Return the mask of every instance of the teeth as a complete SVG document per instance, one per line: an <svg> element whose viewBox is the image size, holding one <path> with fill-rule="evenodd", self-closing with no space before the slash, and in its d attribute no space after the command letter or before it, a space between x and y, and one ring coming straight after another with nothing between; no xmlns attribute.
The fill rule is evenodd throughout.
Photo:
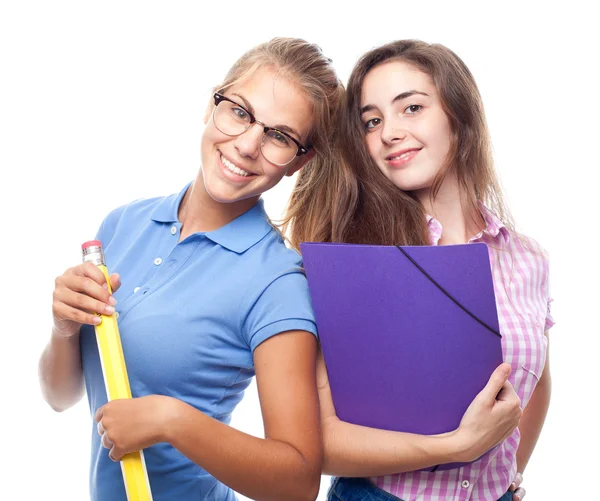
<svg viewBox="0 0 600 501"><path fill-rule="evenodd" d="M248 172L243 170L236 166L225 158L222 154L221 156L221 160L224 165L232 172L242 176L248 176L251 174Z"/></svg>
<svg viewBox="0 0 600 501"><path fill-rule="evenodd" d="M404 158L410 155L410 154L414 153L414 151L411 151L407 152L402 154L402 155L395 157L394 157L390 160L396 160Z"/></svg>

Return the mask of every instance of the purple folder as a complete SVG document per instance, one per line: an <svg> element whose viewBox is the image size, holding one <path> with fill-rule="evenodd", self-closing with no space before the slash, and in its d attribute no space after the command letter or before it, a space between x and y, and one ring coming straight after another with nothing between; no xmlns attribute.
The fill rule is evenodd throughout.
<svg viewBox="0 0 600 501"><path fill-rule="evenodd" d="M336 413L344 421L376 428L430 435L451 431L457 428L464 413L473 399L484 387L493 371L503 361L496 305L487 246L481 243L461 245L404 247L313 243L303 243L301 248ZM444 469L455 468L465 463L452 463L433 468Z"/></svg>

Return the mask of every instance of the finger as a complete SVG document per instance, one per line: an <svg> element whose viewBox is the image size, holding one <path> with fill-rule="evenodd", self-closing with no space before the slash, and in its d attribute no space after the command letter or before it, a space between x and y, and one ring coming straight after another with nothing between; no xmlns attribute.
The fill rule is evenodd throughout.
<svg viewBox="0 0 600 501"><path fill-rule="evenodd" d="M60 321L69 320L82 324L93 325L99 325L101 322L101 318L95 314L79 310L63 304L58 304L53 310L53 314L56 320Z"/></svg>
<svg viewBox="0 0 600 501"><path fill-rule="evenodd" d="M110 275L110 282L113 293L117 291L121 285L121 282L120 275L116 273L114 273Z"/></svg>
<svg viewBox="0 0 600 501"><path fill-rule="evenodd" d="M515 489L516 489L520 486L523 481L523 477L522 473L518 472L517 473L513 481L514 486L515 484Z"/></svg>
<svg viewBox="0 0 600 501"><path fill-rule="evenodd" d="M495 400L497 396L503 387L507 380L510 374L510 365L506 363L502 363L501 365L497 367L490 377L488 382L484 388L481 392L481 394L491 401Z"/></svg>
<svg viewBox="0 0 600 501"><path fill-rule="evenodd" d="M526 494L526 492L524 488L520 487L521 488L517 488L513 495L513 501L522 501Z"/></svg>
<svg viewBox="0 0 600 501"><path fill-rule="evenodd" d="M109 438L107 433L105 433L102 435L101 442L103 447L110 450L111 449L115 446L114 445L110 438Z"/></svg>
<svg viewBox="0 0 600 501"><path fill-rule="evenodd" d="M86 263L72 269L73 271L58 278L72 289L86 294L108 303L110 295L107 289L107 281L103 272L96 266L91 263Z"/></svg>
<svg viewBox="0 0 600 501"><path fill-rule="evenodd" d="M122 458L124 454L120 451L113 445L113 446L109 452L109 457L112 461L117 462Z"/></svg>
<svg viewBox="0 0 600 501"><path fill-rule="evenodd" d="M99 407L94 416L94 421L98 422L102 420L104 410L104 406L100 407L100 409Z"/></svg>
<svg viewBox="0 0 600 501"><path fill-rule="evenodd" d="M95 281L100 286L106 283L106 278L104 274L100 268L94 264L90 262L86 262L71 269L71 274L82 277L87 277Z"/></svg>
<svg viewBox="0 0 600 501"><path fill-rule="evenodd" d="M112 315L115 311L113 306L95 298L91 297L86 293L82 293L67 289L63 289L55 295L55 310L59 309L61 303L81 311L89 313L95 313L108 315ZM110 296L108 296L108 300L110 303Z"/></svg>
<svg viewBox="0 0 600 501"><path fill-rule="evenodd" d="M98 420L97 428L98 434L101 436L103 436L105 432L105 430L102 424L102 420L100 420L99 422Z"/></svg>
<svg viewBox="0 0 600 501"><path fill-rule="evenodd" d="M512 389L512 384L511 386L510 382L506 381L502 386L496 397L496 400L499 400L504 401L510 398L511 393Z"/></svg>
<svg viewBox="0 0 600 501"><path fill-rule="evenodd" d="M502 386L502 387L497 395L496 400L506 402L515 406L520 407L521 402L519 397L515 390L510 381L506 381Z"/></svg>

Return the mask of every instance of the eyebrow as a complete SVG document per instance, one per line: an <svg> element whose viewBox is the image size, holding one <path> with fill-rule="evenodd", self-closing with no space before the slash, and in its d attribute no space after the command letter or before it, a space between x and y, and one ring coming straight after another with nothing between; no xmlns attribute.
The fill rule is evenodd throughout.
<svg viewBox="0 0 600 501"><path fill-rule="evenodd" d="M429 97L427 93L421 91L415 90L410 90L399 94L392 99L392 103L403 100L410 97L414 95L421 95ZM362 107L360 111L361 115L376 108L375 106L371 105L367 105Z"/></svg>
<svg viewBox="0 0 600 501"><path fill-rule="evenodd" d="M296 135L298 140L301 140L302 136L294 129L288 126L281 124L283 125L269 126L268 127L282 131L287 133L291 135ZM239 97L243 102L244 105L250 113L254 116L255 114L255 110L249 102L245 97L238 93L232 93L232 95Z"/></svg>

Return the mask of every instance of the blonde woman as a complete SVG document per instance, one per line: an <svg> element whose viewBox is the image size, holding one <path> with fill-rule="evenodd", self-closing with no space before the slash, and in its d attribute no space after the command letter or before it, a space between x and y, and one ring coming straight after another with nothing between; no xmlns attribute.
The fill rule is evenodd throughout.
<svg viewBox="0 0 600 501"><path fill-rule="evenodd" d="M118 460L128 452L144 449L154 501L203 499L223 501L235 499L234 490L252 499L314 500L318 492L322 455L315 373L316 329L298 253L287 248L266 215L260 195L308 164L320 169L332 158L329 137L344 91L331 65L318 47L302 40L277 38L250 50L237 61L210 98L201 145L202 165L194 181L174 195L131 203L108 214L97 235L104 248L115 296L108 295L103 275L89 263L73 267L57 278L53 304L54 323L50 340L40 360L41 387L47 402L59 412L77 403L85 389L95 422L92 430L90 491L92 501L126 501ZM93 328L98 319L94 312L112 313L118 311L120 330L134 399L107 401ZM256 373L265 429L265 439L250 436L228 426L233 411Z"/></svg>

